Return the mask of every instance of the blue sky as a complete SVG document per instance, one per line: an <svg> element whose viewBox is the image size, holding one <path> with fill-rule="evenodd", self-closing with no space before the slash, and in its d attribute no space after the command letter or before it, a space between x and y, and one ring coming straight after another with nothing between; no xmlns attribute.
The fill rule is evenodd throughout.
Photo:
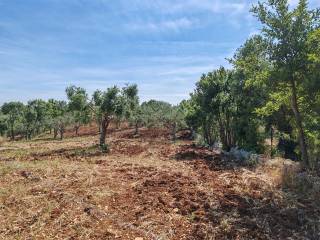
<svg viewBox="0 0 320 240"><path fill-rule="evenodd" d="M71 84L84 87L91 93L96 89L105 89L115 84L121 86L127 83L138 83L141 100L156 99L177 103L188 96L201 74L212 70L220 65L229 66L224 58L232 56L233 52L251 35L259 29L256 19L249 12L251 5L257 1L250 0L90 0L0 0L0 104L6 101L16 100L25 101L37 98L50 98L65 99L64 89ZM320 7L320 0L310 0L311 7ZM292 0L291 4L296 4L297 0Z"/></svg>

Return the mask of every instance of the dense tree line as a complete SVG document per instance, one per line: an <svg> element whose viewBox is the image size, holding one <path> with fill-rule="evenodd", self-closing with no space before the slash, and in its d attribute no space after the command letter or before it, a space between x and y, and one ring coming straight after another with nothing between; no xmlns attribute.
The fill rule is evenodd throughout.
<svg viewBox="0 0 320 240"><path fill-rule="evenodd" d="M300 0L298 6L294 9L290 8L287 0L268 0L253 7L251 11L261 23L262 27L261 34L257 34L246 41L229 60L233 67L230 71L222 67L202 76L189 100L184 103L187 110L186 119L189 126L201 132L206 143L210 145L219 140L225 150L229 150L235 146L262 153L265 139L270 138L272 143L275 130L278 136L279 141L277 150L282 151L285 157L302 159L305 167L314 166L320 159L320 137L319 133L320 123L319 107L320 103L320 28L320 9L310 10L306 0Z"/></svg>
<svg viewBox="0 0 320 240"><path fill-rule="evenodd" d="M296 8L291 9L287 0L267 0L254 6L251 10L254 16L260 21L262 28L261 33L251 37L238 49L229 61L232 66L231 70L223 67L202 75L189 99L182 101L177 107L162 101L151 100L140 104L137 85L128 85L122 88L115 86L104 91L96 90L90 99L85 89L70 85L66 90L68 101L48 100L34 100L27 103L11 102L3 104L0 115L0 135L8 135L13 141L17 135L30 139L44 132L50 131L54 137L62 139L66 128L72 126L77 135L82 125L95 121L99 127L100 138L99 142L101 147L106 148L106 133L111 122L117 123L118 128L123 120L134 127L134 134L139 134L139 127L166 127L172 132L172 139L176 140L176 131L186 127L202 138L205 145L212 146L219 143L226 152L236 147L259 153L266 151L265 139L271 140L271 154L277 152L286 158L301 159L305 167L315 167L320 158L320 9L310 10L306 0L300 0ZM275 140L277 138L277 145L272 150Z"/></svg>

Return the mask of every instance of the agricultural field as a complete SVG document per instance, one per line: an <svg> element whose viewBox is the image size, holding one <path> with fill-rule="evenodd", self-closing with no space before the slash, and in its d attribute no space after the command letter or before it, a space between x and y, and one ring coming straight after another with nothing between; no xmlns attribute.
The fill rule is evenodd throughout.
<svg viewBox="0 0 320 240"><path fill-rule="evenodd" d="M68 1L46 0L0 0L0 240L41 240L45 239L92 240L108 239L131 240L320 240L320 0L130 0L72 0Z"/></svg>
<svg viewBox="0 0 320 240"><path fill-rule="evenodd" d="M179 132L175 143L170 141L170 135L167 130L142 128L138 136L133 134L134 129L115 130L112 126L108 131L107 140L110 144L108 153L103 153L98 146L97 131L95 127L86 126L81 129L79 136L68 130L63 141L42 137L30 141L2 142L0 151L0 239L146 239L299 239L319 239L319 206L304 197L300 199L291 192L282 190L281 181L282 164L294 164L290 161L285 162L266 160L254 168L243 166L215 150L198 147L188 139L188 131Z"/></svg>

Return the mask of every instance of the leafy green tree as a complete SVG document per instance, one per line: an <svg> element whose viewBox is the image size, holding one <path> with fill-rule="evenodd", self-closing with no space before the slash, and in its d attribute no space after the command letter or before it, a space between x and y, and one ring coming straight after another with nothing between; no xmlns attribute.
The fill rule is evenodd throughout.
<svg viewBox="0 0 320 240"><path fill-rule="evenodd" d="M5 116L1 113L1 112L0 110L0 136L4 136L7 130L7 123L6 125L7 120Z"/></svg>
<svg viewBox="0 0 320 240"><path fill-rule="evenodd" d="M305 129L303 122L303 117L301 113L301 106L299 106L300 99L303 95L301 90L303 82L305 81L308 65L308 36L317 26L320 12L308 10L307 0L300 0L298 6L294 9L290 11L288 0L268 0L265 2L260 2L252 8L252 12L260 21L263 26L262 33L268 45L267 49L270 61L273 67L270 77L270 80L274 86L274 90L278 90L290 93L290 102L291 108L294 114L296 128L298 133L301 155L305 166L309 165L307 146L306 140Z"/></svg>
<svg viewBox="0 0 320 240"><path fill-rule="evenodd" d="M60 140L63 140L65 131L67 126L74 124L74 118L70 113L69 114L65 108L63 116L61 115L54 119L54 123L55 127L59 133L60 135Z"/></svg>
<svg viewBox="0 0 320 240"><path fill-rule="evenodd" d="M255 35L247 40L236 52L230 61L234 67L234 76L237 86L234 91L235 99L237 103L237 126L236 130L237 140L237 145L242 148L259 152L263 152L263 134L258 129L263 126L265 126L265 132L270 132L270 136L273 140L273 131L275 123L273 117L267 116L258 112L266 103L271 90L267 83L272 67L270 63L266 49L267 47L267 42L259 35Z"/></svg>
<svg viewBox="0 0 320 240"><path fill-rule="evenodd" d="M200 132L204 139L205 143L211 146L219 141L222 145L223 149L228 151L232 148L237 146L249 150L253 150L260 153L263 150L262 145L262 137L259 132L259 128L262 123L257 114L253 111L262 104L260 99L263 99L260 93L255 91L257 87L250 86L246 86L245 78L246 72L239 70L227 70L222 67L201 77L200 81L196 83L196 89L191 95L191 99L183 103L183 107L186 111L185 115L187 124ZM237 57L237 63L241 62L241 64L246 65L242 58Z"/></svg>
<svg viewBox="0 0 320 240"><path fill-rule="evenodd" d="M180 129L186 127L184 111L181 106L173 106L167 102L154 100L150 100L142 103L140 112L139 113L139 121L144 123L148 127L164 127L170 130L172 134L172 140L175 141L176 139L176 132Z"/></svg>
<svg viewBox="0 0 320 240"><path fill-rule="evenodd" d="M29 101L27 105L28 105L30 109L32 109L35 118L34 121L33 125L34 131L37 134L39 134L42 130L45 125L47 113L47 105L45 101L40 99L36 99L36 100Z"/></svg>
<svg viewBox="0 0 320 240"><path fill-rule="evenodd" d="M218 133L224 149L229 151L235 144L235 138L233 124L234 115L236 108L234 97L232 94L232 72L221 67L221 68L202 76L199 82L196 83L196 88L192 96L194 102L198 105L196 114L200 115L197 117L200 121L203 133L208 144L213 145L215 139L212 133Z"/></svg>
<svg viewBox="0 0 320 240"><path fill-rule="evenodd" d="M9 103L4 103L2 107L1 108L2 113L6 115L7 117L7 124L10 131L10 136L11 140L14 140L15 138L15 126L17 123L17 122L21 120L22 114L24 107L23 103L19 102L7 102Z"/></svg>
<svg viewBox="0 0 320 240"><path fill-rule="evenodd" d="M101 90L97 90L93 93L91 102L89 104L90 109L93 114L94 119L96 122L98 126L99 131L99 135L101 132L101 128L102 112L100 111L100 107L102 103L102 92Z"/></svg>
<svg viewBox="0 0 320 240"><path fill-rule="evenodd" d="M25 138L28 140L30 140L32 136L33 131L34 133L37 118L37 114L35 109L31 103L29 102L25 107L23 111L23 120L22 120L24 128Z"/></svg>
<svg viewBox="0 0 320 240"><path fill-rule="evenodd" d="M173 141L176 141L176 134L177 130L184 128L186 125L185 119L185 115L182 107L178 105L179 106L172 106L163 113L164 115L164 125L171 130L172 138Z"/></svg>
<svg viewBox="0 0 320 240"><path fill-rule="evenodd" d="M82 125L90 123L91 118L91 114L89 105L88 100L88 96L85 89L79 87L73 86L69 86L71 87L66 88L66 92L68 100L69 100L68 107L69 112L73 115L74 123L74 127L76 134L77 136L78 134L79 129Z"/></svg>
<svg viewBox="0 0 320 240"><path fill-rule="evenodd" d="M134 85L128 85L122 89L124 100L124 113L125 117L129 122L130 123L134 125L135 129L134 135L138 135L139 127L142 123L142 112L139 104L138 89L137 84L132 84Z"/></svg>
<svg viewBox="0 0 320 240"><path fill-rule="evenodd" d="M68 112L68 106L66 102L64 101L60 101L52 99L49 99L47 103L48 125L49 123L50 128L53 128L53 132L54 138L55 140L58 136L59 133L60 135L60 139L63 139L64 133L67 126L71 124L73 119L71 115Z"/></svg>
<svg viewBox="0 0 320 240"><path fill-rule="evenodd" d="M118 87L114 86L115 87L108 88L106 91L102 92L98 90L94 92L93 97L94 104L95 108L95 113L98 120L96 121L100 123L100 145L103 149L106 145L105 141L107 130L107 129L111 121L111 120L115 119L117 113L118 114L119 113L119 109L123 108L122 104L120 91Z"/></svg>
<svg viewBox="0 0 320 240"><path fill-rule="evenodd" d="M305 90L305 95L308 96L302 99L305 100L301 103L303 110L305 120L306 130L308 138L308 142L310 163L311 167L315 167L319 165L320 159L320 80L319 82L320 76L320 27L310 33L308 37L308 58L310 62L308 65L308 78L303 82L303 86Z"/></svg>
<svg viewBox="0 0 320 240"><path fill-rule="evenodd" d="M149 127L147 128L154 127L162 127L164 126L165 114L163 113L167 113L170 110L171 106L169 103L162 101L154 100L150 100L146 102L143 102L141 105L142 118L145 126Z"/></svg>

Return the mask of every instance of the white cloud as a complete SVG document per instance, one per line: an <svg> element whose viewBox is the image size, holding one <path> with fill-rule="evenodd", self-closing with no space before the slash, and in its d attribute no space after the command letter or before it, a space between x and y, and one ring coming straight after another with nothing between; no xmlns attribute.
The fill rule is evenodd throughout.
<svg viewBox="0 0 320 240"><path fill-rule="evenodd" d="M153 32L174 31L178 31L183 29L190 28L194 23L195 22L187 18L178 18L180 19L169 20L157 22L151 22L131 23L126 25L126 29L133 31L149 31Z"/></svg>
<svg viewBox="0 0 320 240"><path fill-rule="evenodd" d="M247 6L247 1L235 1L211 0L187 0L183 1L177 0L152 0L154 1L146 0L134 0L133 5L138 8L144 8L151 9L168 13L181 12L186 12L184 11L190 12L199 11L210 11L216 13L229 12L232 14L242 12L246 10Z"/></svg>

